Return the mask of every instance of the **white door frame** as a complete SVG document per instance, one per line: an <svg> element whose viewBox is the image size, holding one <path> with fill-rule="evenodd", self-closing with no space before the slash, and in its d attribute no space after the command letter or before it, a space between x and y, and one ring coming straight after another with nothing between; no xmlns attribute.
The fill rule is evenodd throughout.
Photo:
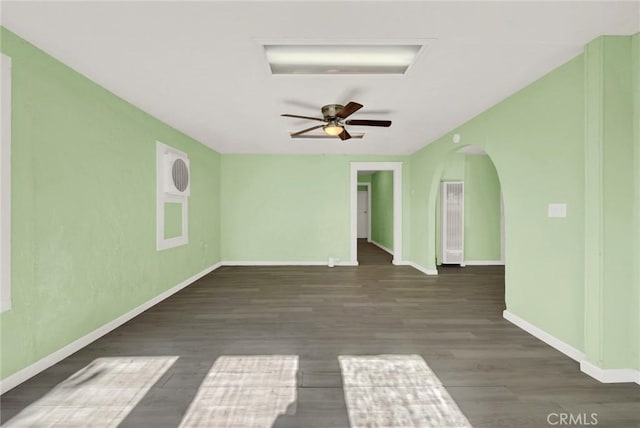
<svg viewBox="0 0 640 428"><path fill-rule="evenodd" d="M371 183L369 182L358 182L356 187L365 186L367 187L367 219L368 223L367 238L367 242L371 242Z"/></svg>
<svg viewBox="0 0 640 428"><path fill-rule="evenodd" d="M394 232L393 243L393 264L397 265L402 263L402 162L351 162L351 183L350 187L351 191L351 249L350 253L351 257L350 264L357 265L357 199L358 171L393 171L393 228Z"/></svg>
<svg viewBox="0 0 640 428"><path fill-rule="evenodd" d="M500 260L503 265L505 262L505 233L504 210L504 203L502 189L500 192Z"/></svg>

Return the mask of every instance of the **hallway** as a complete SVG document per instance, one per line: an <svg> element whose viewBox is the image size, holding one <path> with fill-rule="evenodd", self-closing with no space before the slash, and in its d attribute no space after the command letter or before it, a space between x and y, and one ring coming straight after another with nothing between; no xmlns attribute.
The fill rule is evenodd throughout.
<svg viewBox="0 0 640 428"><path fill-rule="evenodd" d="M367 242L367 238L359 238L357 244L357 256L359 265L392 265L393 256L372 243Z"/></svg>

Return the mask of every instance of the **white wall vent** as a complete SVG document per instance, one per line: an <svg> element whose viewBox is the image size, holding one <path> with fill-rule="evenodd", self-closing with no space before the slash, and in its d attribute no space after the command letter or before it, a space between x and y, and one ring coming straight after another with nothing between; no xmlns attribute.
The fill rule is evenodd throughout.
<svg viewBox="0 0 640 428"><path fill-rule="evenodd" d="M460 181L444 181L441 185L441 240L442 250L441 259L443 264L457 264L464 265L464 183Z"/></svg>
<svg viewBox="0 0 640 428"><path fill-rule="evenodd" d="M164 180L164 192L174 195L189 196L190 194L190 181L189 160L187 156L170 149L167 149L167 151L164 155L164 161L163 166L164 170L163 174Z"/></svg>
<svg viewBox="0 0 640 428"><path fill-rule="evenodd" d="M190 174L189 159L187 154L163 143L157 142L156 147L156 247L158 251L188 244L188 206L190 191Z"/></svg>

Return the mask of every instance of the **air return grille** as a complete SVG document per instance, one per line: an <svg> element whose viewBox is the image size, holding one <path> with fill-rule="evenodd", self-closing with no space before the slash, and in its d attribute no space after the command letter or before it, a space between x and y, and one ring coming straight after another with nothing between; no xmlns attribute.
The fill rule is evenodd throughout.
<svg viewBox="0 0 640 428"><path fill-rule="evenodd" d="M442 212L441 219L442 233L441 237L442 247L442 255L441 259L443 264L464 264L463 250L464 236L464 182L446 182L442 182L441 195Z"/></svg>
<svg viewBox="0 0 640 428"><path fill-rule="evenodd" d="M164 167L165 171L164 177L164 191L169 194L183 196L189 196L190 192L189 165L189 159L185 156L180 155L177 153L169 150L165 155Z"/></svg>
<svg viewBox="0 0 640 428"><path fill-rule="evenodd" d="M183 192L187 189L189 181L189 174L187 166L183 159L176 159L173 164L172 169L172 177L173 183L178 191Z"/></svg>

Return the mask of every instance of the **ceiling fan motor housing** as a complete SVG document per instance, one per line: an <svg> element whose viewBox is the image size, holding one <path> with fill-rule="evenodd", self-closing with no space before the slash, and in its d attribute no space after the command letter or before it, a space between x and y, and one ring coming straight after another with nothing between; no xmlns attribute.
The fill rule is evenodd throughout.
<svg viewBox="0 0 640 428"><path fill-rule="evenodd" d="M327 120L334 119L339 111L343 109L344 107L343 105L337 104L330 104L322 107L322 111L323 117Z"/></svg>

